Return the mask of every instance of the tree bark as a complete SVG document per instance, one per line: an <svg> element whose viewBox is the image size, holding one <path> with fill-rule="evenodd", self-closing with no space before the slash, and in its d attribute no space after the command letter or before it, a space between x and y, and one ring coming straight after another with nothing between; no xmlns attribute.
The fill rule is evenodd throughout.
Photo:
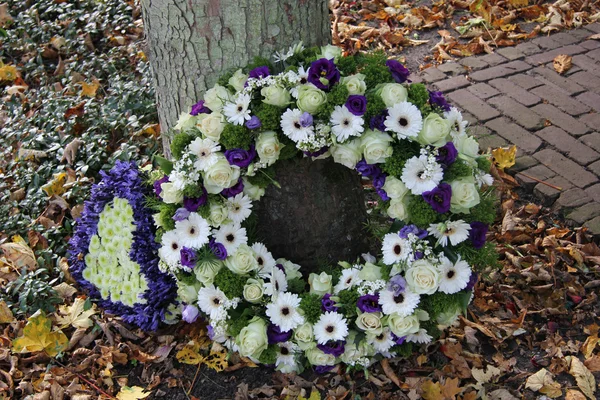
<svg viewBox="0 0 600 400"><path fill-rule="evenodd" d="M206 90L212 87L221 74L232 68L246 66L255 56L270 57L274 51L286 49L291 45L301 41L307 46L324 45L330 41L330 24L326 0L141 0L147 43L147 54L152 68L157 97L158 112L165 154L169 156L170 137L166 133L174 125L182 111L190 110L191 106L198 101Z"/></svg>

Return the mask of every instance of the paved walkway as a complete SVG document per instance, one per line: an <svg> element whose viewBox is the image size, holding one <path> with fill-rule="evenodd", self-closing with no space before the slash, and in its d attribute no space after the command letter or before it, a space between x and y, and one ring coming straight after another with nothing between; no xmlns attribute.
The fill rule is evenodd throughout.
<svg viewBox="0 0 600 400"><path fill-rule="evenodd" d="M517 164L510 169L517 173L516 177L524 189L536 195L542 204L558 210L575 225L586 225L594 234L600 234L600 40L588 40L589 36L600 32L600 22L582 28L537 38L514 47L502 48L491 54L466 58L425 70L415 81L422 81L444 93L450 101L464 112L471 125L471 133L479 137L482 148L504 146L515 143L518 147ZM572 55L573 66L563 77L553 70L553 59L560 54ZM559 190L526 177L526 175L556 186Z"/></svg>

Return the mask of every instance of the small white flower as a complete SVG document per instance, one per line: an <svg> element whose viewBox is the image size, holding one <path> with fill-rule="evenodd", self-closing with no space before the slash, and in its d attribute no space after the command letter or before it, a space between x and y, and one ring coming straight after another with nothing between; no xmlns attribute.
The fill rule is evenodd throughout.
<svg viewBox="0 0 600 400"><path fill-rule="evenodd" d="M180 251L183 245L180 243L180 239L178 233L174 230L166 232L162 237L161 240L162 247L159 250L159 255L162 260L171 267L176 267L180 262Z"/></svg>
<svg viewBox="0 0 600 400"><path fill-rule="evenodd" d="M288 286L285 273L277 267L271 269L272 270L269 276L270 281L264 284L264 293L273 297L278 297L279 293L287 291Z"/></svg>
<svg viewBox="0 0 600 400"><path fill-rule="evenodd" d="M241 224L244 220L250 216L252 207L252 201L248 196L243 193L240 193L235 196L231 197L226 200L226 204L229 211L228 218L232 221L237 224Z"/></svg>
<svg viewBox="0 0 600 400"><path fill-rule="evenodd" d="M223 113L226 117L228 122L238 125L243 125L245 121L250 119L250 110L248 109L251 99L249 94L240 94L234 103L226 103L223 109Z"/></svg>
<svg viewBox="0 0 600 400"><path fill-rule="evenodd" d="M413 157L407 161L403 169L401 177L402 182L410 189L413 194L418 195L436 188L443 178L443 170L441 166L434 161L432 162L425 154L418 157Z"/></svg>
<svg viewBox="0 0 600 400"><path fill-rule="evenodd" d="M333 341L344 340L348 334L348 329L347 322L343 315L336 312L330 312L332 311L322 314L318 322L314 324L313 329L315 338L319 344L326 344L329 340Z"/></svg>
<svg viewBox="0 0 600 400"><path fill-rule="evenodd" d="M453 106L450 111L444 112L444 116L451 124L451 133L454 137L454 135L460 135L466 133L466 128L469 122L463 119L462 115L458 109Z"/></svg>
<svg viewBox="0 0 600 400"><path fill-rule="evenodd" d="M360 136L364 130L363 126L364 122L363 118L355 115L350 112L348 108L345 106L336 106L330 117L330 122L332 125L332 132L336 137L339 143L343 142L351 136Z"/></svg>
<svg viewBox="0 0 600 400"><path fill-rule="evenodd" d="M351 288L353 286L358 284L362 282L362 280L359 276L360 270L356 268L346 268L342 270L342 274L338 282L334 287L334 294L336 294L343 290Z"/></svg>
<svg viewBox="0 0 600 400"><path fill-rule="evenodd" d="M175 231L180 239L180 244L186 247L199 249L209 242L210 228L208 222L197 213L194 212L189 215L187 219L175 222Z"/></svg>
<svg viewBox="0 0 600 400"><path fill-rule="evenodd" d="M441 265L439 266L441 279L439 289L442 292L449 294L456 293L466 288L471 276L471 269L469 265L466 261L460 259L454 264L447 258L443 256Z"/></svg>
<svg viewBox="0 0 600 400"><path fill-rule="evenodd" d="M418 332L413 334L408 334L406 337L406 341L420 344L424 344L429 343L431 342L433 338L429 335L425 329L421 328L420 328Z"/></svg>
<svg viewBox="0 0 600 400"><path fill-rule="evenodd" d="M411 253L411 249L409 245L409 242L402 238L396 233L389 233L384 236L382 246L382 250L383 260L384 264L388 265L392 265L397 263L408 259Z"/></svg>
<svg viewBox="0 0 600 400"><path fill-rule="evenodd" d="M390 348L394 346L395 343L392 337L391 332L389 328L385 328L379 335L367 334L367 342L373 346L377 352L382 353L388 352Z"/></svg>
<svg viewBox="0 0 600 400"><path fill-rule="evenodd" d="M297 363L295 358L297 353L298 353L299 349L298 345L290 341L287 342L279 343L278 342L279 350L276 361L276 367L283 366L296 367Z"/></svg>
<svg viewBox="0 0 600 400"><path fill-rule="evenodd" d="M408 102L401 102L388 109L389 114L384 122L387 131L392 131L396 133L399 140L400 139L412 138L417 137L423 125L423 121L422 116L418 108L414 105Z"/></svg>
<svg viewBox="0 0 600 400"><path fill-rule="evenodd" d="M271 322L279 327L282 332L287 332L301 325L305 322L303 316L299 314L298 310L300 305L301 300L297 294L289 293L280 293L273 303L268 304L266 307L266 315L270 318Z"/></svg>
<svg viewBox="0 0 600 400"><path fill-rule="evenodd" d="M269 276L274 268L275 268L276 262L274 258L263 243L256 242L251 247L256 255L256 259L259 266L258 272L261 277L265 277Z"/></svg>
<svg viewBox="0 0 600 400"><path fill-rule="evenodd" d="M453 246L454 246L464 241L469 237L470 225L462 220L458 220L454 221L448 221L444 223L435 224L431 224L428 230L436 239L438 239L437 243L444 247L448 246L448 239Z"/></svg>
<svg viewBox="0 0 600 400"><path fill-rule="evenodd" d="M285 135L295 142L306 141L310 136L314 135L314 129L313 125L305 127L302 126L300 119L303 113L300 109L288 109L282 114L281 121L281 127Z"/></svg>
<svg viewBox="0 0 600 400"><path fill-rule="evenodd" d="M390 315L395 313L401 316L407 316L412 314L420 302L420 296L407 288L396 296L393 291L383 290L379 293L379 303L382 307L384 314Z"/></svg>
<svg viewBox="0 0 600 400"><path fill-rule="evenodd" d="M247 241L247 236L246 229L239 226L239 224L227 224L222 226L217 230L213 230L213 234L216 242L223 244L227 251L227 254L230 255L234 253L241 244L245 244Z"/></svg>
<svg viewBox="0 0 600 400"><path fill-rule="evenodd" d="M219 317L225 309L224 310L224 305L228 300L224 293L213 285L209 285L211 286L200 288L198 295L198 306L202 312L209 316L209 318L214 319L220 319Z"/></svg>
<svg viewBox="0 0 600 400"><path fill-rule="evenodd" d="M478 187L480 188L484 185L489 186L493 185L494 179L493 181L493 177L489 174L485 173L481 170L477 170L475 173L475 180Z"/></svg>
<svg viewBox="0 0 600 400"><path fill-rule="evenodd" d="M205 139L197 138L189 144L189 151L197 157L196 161L194 163L194 167L200 171L204 171L211 166L215 164L218 160L217 152L220 151L221 148L219 144L210 139Z"/></svg>

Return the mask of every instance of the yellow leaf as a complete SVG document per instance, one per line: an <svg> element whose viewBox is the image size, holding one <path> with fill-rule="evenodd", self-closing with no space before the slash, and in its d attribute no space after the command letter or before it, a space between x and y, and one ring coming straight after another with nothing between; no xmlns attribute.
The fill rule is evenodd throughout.
<svg viewBox="0 0 600 400"><path fill-rule="evenodd" d="M319 392L316 390L312 390L309 397L307 398L306 398L301 395L298 398L298 400L321 400L321 396Z"/></svg>
<svg viewBox="0 0 600 400"><path fill-rule="evenodd" d="M525 387L533 391L538 391L544 387L547 384L552 382L552 375L549 371L543 368L537 372L529 377L526 382L526 386Z"/></svg>
<svg viewBox="0 0 600 400"><path fill-rule="evenodd" d="M23 353L44 351L52 358L62 351L67 349L69 340L62 331L51 331L52 326L50 321L43 312L38 311L28 319L28 322L23 330L23 336L13 340L12 346L14 352Z"/></svg>
<svg viewBox="0 0 600 400"><path fill-rule="evenodd" d="M442 393L442 389L439 382L434 383L433 381L429 380L425 380L421 385L423 399L428 400L442 400L444 397Z"/></svg>
<svg viewBox="0 0 600 400"><path fill-rule="evenodd" d="M3 301L1 301L0 304L0 324L9 323L13 321L14 317L10 309L9 309L7 304Z"/></svg>
<svg viewBox="0 0 600 400"><path fill-rule="evenodd" d="M527 7L529 4L529 0L509 0L509 2L512 6L516 8Z"/></svg>
<svg viewBox="0 0 600 400"><path fill-rule="evenodd" d="M72 326L76 328L88 328L92 326L93 322L89 317L97 312L93 303L92 307L86 311L84 310L85 302L82 298L76 298L71 306L64 305L59 307L59 315L57 315L57 321L61 328Z"/></svg>
<svg viewBox="0 0 600 400"><path fill-rule="evenodd" d="M55 173L52 181L48 182L46 185L42 186L42 190L49 196L55 195L59 195L63 194L66 190L64 186L67 182L67 175L64 171L60 173L56 174Z"/></svg>
<svg viewBox="0 0 600 400"><path fill-rule="evenodd" d="M20 271L24 266L29 270L33 270L38 266L34 252L20 236L17 235L12 238L13 242L0 245L0 249L3 255L0 259L0 266L4 263Z"/></svg>
<svg viewBox="0 0 600 400"><path fill-rule="evenodd" d="M516 153L517 147L514 145L508 148L497 148L492 151L492 155L495 162L498 168L503 170L503 169L511 167L515 164Z"/></svg>
<svg viewBox="0 0 600 400"><path fill-rule="evenodd" d="M176 357L179 362L186 364L196 365L204 361L204 357L199 352L201 348L200 343L193 341L189 341L176 355Z"/></svg>
<svg viewBox="0 0 600 400"><path fill-rule="evenodd" d="M228 353L225 348L221 348L217 350L211 349L210 354L201 361L209 368L213 369L218 372L222 372L226 368L228 367L227 356L228 358Z"/></svg>
<svg viewBox="0 0 600 400"><path fill-rule="evenodd" d="M0 68L0 81L14 81L18 77L18 73L16 67L12 65L5 65L1 67Z"/></svg>
<svg viewBox="0 0 600 400"><path fill-rule="evenodd" d="M596 384L594 376L582 362L576 357L572 356L567 356L567 362L570 362L570 368L569 373L575 377L578 386L581 390L589 399L594 400L595 398Z"/></svg>
<svg viewBox="0 0 600 400"><path fill-rule="evenodd" d="M560 397L562 396L562 392L561 385L555 381L551 381L553 382L544 385L539 391L541 393L551 398L555 398Z"/></svg>
<svg viewBox="0 0 600 400"><path fill-rule="evenodd" d="M572 66L572 57L568 55L559 55L554 58L553 62L553 66L556 72L560 73L558 74L563 74L569 70Z"/></svg>
<svg viewBox="0 0 600 400"><path fill-rule="evenodd" d="M442 392L443 394L445 399L455 399L456 395L462 392L464 390L458 386L459 381L458 378L454 378L452 379L446 379L442 387Z"/></svg>
<svg viewBox="0 0 600 400"><path fill-rule="evenodd" d="M99 81L95 79L94 79L92 83L89 84L85 82L81 82L82 88L80 95L83 97L83 96L92 97L92 98L96 96L96 93L100 85Z"/></svg>
<svg viewBox="0 0 600 400"><path fill-rule="evenodd" d="M116 397L119 400L138 400L143 399L149 396L152 392L145 392L145 389L137 386L130 387L124 386L119 392Z"/></svg>
<svg viewBox="0 0 600 400"><path fill-rule="evenodd" d="M581 348L581 352L582 352L586 360L590 358L591 358L596 347L599 342L598 334L596 332L596 334L589 336L584 343Z"/></svg>
<svg viewBox="0 0 600 400"><path fill-rule="evenodd" d="M491 13L492 9L490 5L487 0L474 0L470 3L469 8L470 12L477 14L483 17L486 22L491 23Z"/></svg>
<svg viewBox="0 0 600 400"><path fill-rule="evenodd" d="M576 390L574 390L568 389L566 395L565 400L586 400L586 397L580 392Z"/></svg>

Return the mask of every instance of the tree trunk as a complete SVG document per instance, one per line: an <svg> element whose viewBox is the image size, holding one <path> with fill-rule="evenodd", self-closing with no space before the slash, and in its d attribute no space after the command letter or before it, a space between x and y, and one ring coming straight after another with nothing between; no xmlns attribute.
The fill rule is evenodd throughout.
<svg viewBox="0 0 600 400"><path fill-rule="evenodd" d="M202 96L204 92L215 84L220 75L230 69L247 65L255 56L270 57L275 51L285 49L301 40L307 46L327 44L331 39L327 0L141 0L148 49L147 54L151 64L157 96L158 113L161 127L165 154L169 156L170 139L166 133L174 125L182 111L188 111Z"/></svg>

